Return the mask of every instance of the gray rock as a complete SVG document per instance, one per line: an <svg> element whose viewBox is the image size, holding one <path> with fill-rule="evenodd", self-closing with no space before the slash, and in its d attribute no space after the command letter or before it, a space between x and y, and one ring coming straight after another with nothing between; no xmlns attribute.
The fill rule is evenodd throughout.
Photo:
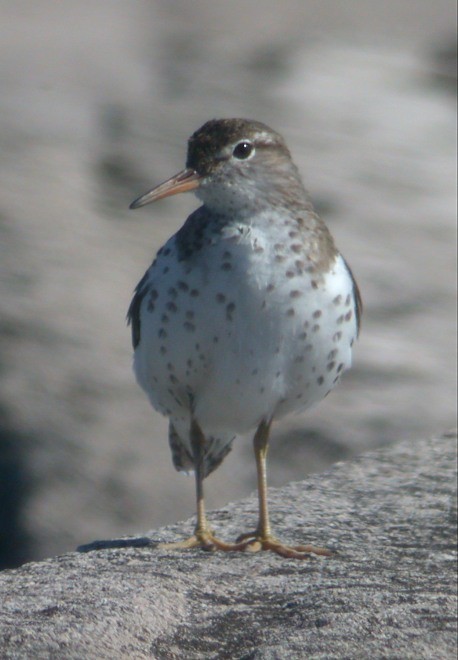
<svg viewBox="0 0 458 660"><path fill-rule="evenodd" d="M272 519L277 535L296 541L323 543L337 552L332 558L314 558L309 561L284 560L272 554L208 553L200 551L167 551L154 549L154 541L174 540L192 531L192 520L157 530L148 538L118 542L100 542L77 552L3 572L0 576L0 658L265 658L456 658L456 436L449 434L433 440L404 442L390 448L369 453L352 462L338 464L330 471L270 492ZM214 529L228 539L255 524L256 498L250 498L210 513Z"/></svg>

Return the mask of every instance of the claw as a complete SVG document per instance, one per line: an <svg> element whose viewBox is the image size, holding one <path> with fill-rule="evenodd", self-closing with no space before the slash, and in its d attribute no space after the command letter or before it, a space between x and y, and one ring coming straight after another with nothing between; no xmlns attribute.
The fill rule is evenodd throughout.
<svg viewBox="0 0 458 660"><path fill-rule="evenodd" d="M254 531L241 534L236 538L236 543L244 545L244 550L254 552L261 550L269 550L287 558L308 559L311 553L320 556L332 556L334 553L327 549L309 544L305 545L300 545L290 546L282 543L274 537L269 534L266 535L255 529Z"/></svg>
<svg viewBox="0 0 458 660"><path fill-rule="evenodd" d="M208 531L199 531L192 536L182 541L167 543L163 543L156 546L160 549L173 550L196 548L198 547L208 551L220 550L228 552L231 551L239 551L244 550L245 543L228 543L221 540L214 536L212 532Z"/></svg>
<svg viewBox="0 0 458 660"><path fill-rule="evenodd" d="M159 544L157 547L161 549L172 550L177 550L195 548L199 547L207 551L213 551L220 550L226 552L232 552L234 551L255 553L261 551L271 551L285 558L291 558L304 560L309 559L311 554L322 556L332 556L333 554L330 550L312 545L301 545L291 546L283 544L272 536L262 537L256 532L245 533L236 538L236 543L228 543L215 537L212 532L206 530L197 532L192 536L182 541L170 543Z"/></svg>
<svg viewBox="0 0 458 660"><path fill-rule="evenodd" d="M238 544L244 545L244 550L254 552L261 550L274 552L286 558L308 559L311 553L320 556L332 556L333 554L330 550L309 544L305 545L300 545L290 546L282 543L278 540L270 535L265 536L256 531L240 534L236 540Z"/></svg>

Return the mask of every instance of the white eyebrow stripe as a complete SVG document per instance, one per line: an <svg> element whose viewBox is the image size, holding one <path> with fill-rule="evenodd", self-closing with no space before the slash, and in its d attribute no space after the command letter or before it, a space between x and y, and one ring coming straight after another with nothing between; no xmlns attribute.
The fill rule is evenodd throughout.
<svg viewBox="0 0 458 660"><path fill-rule="evenodd" d="M259 140L266 143L273 143L274 141L271 134L267 132L263 131L259 131L254 134L254 140Z"/></svg>

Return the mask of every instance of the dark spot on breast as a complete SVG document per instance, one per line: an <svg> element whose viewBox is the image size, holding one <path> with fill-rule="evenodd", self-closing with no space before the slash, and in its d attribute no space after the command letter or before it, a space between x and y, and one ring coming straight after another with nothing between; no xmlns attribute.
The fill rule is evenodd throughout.
<svg viewBox="0 0 458 660"><path fill-rule="evenodd" d="M177 307L175 303L171 302L168 302L166 306L166 309L171 312L175 313L177 311Z"/></svg>
<svg viewBox="0 0 458 660"><path fill-rule="evenodd" d="M332 371L335 366L335 361L332 361L327 364L327 371Z"/></svg>
<svg viewBox="0 0 458 660"><path fill-rule="evenodd" d="M342 297L340 294L333 299L333 303L336 305L340 305L342 301Z"/></svg>
<svg viewBox="0 0 458 660"><path fill-rule="evenodd" d="M345 315L345 321L347 321L347 322L351 320L352 316L352 310L349 310Z"/></svg>
<svg viewBox="0 0 458 660"><path fill-rule="evenodd" d="M189 287L187 283L183 281L178 281L177 284L178 289L179 289L184 292L188 291L189 289Z"/></svg>
<svg viewBox="0 0 458 660"><path fill-rule="evenodd" d="M161 338L165 338L167 337L167 333L164 328L161 328L158 332L158 337Z"/></svg>
<svg viewBox="0 0 458 660"><path fill-rule="evenodd" d="M318 289L318 284L316 280L311 280L311 285L312 289Z"/></svg>
<svg viewBox="0 0 458 660"><path fill-rule="evenodd" d="M177 296L177 292L175 288L174 287L170 287L168 290L168 293L171 298L175 299Z"/></svg>
<svg viewBox="0 0 458 660"><path fill-rule="evenodd" d="M287 316L290 317L291 317L295 315L295 311L294 308L289 308L286 313Z"/></svg>
<svg viewBox="0 0 458 660"><path fill-rule="evenodd" d="M226 297L224 294L220 293L216 294L216 300L217 302L222 304L223 303L226 301Z"/></svg>
<svg viewBox="0 0 458 660"><path fill-rule="evenodd" d="M296 273L295 272L291 270L287 270L285 274L287 278L291 278L295 277Z"/></svg>
<svg viewBox="0 0 458 660"><path fill-rule="evenodd" d="M199 291L196 289L192 289L190 292L191 297L198 297L199 295Z"/></svg>
<svg viewBox="0 0 458 660"><path fill-rule="evenodd" d="M322 315L322 311L320 310L316 310L313 314L313 318L316 319L321 317Z"/></svg>
<svg viewBox="0 0 458 660"><path fill-rule="evenodd" d="M322 385L324 382L324 378L323 376L319 376L317 379L317 383L318 385Z"/></svg>
<svg viewBox="0 0 458 660"><path fill-rule="evenodd" d="M224 271L228 271L232 270L232 264L228 262L223 262L222 266L221 264L221 269Z"/></svg>
<svg viewBox="0 0 458 660"><path fill-rule="evenodd" d="M232 316L234 311L236 307L235 303L231 302L233 303L229 303L226 307L226 316L227 320L232 320L233 316Z"/></svg>
<svg viewBox="0 0 458 660"><path fill-rule="evenodd" d="M302 292L298 290L291 290L289 296L292 298L297 298L301 296L302 294Z"/></svg>
<svg viewBox="0 0 458 660"><path fill-rule="evenodd" d="M297 254L299 254L301 253L303 249L303 245L301 244L291 244L290 247L291 250Z"/></svg>
<svg viewBox="0 0 458 660"><path fill-rule="evenodd" d="M320 325L318 324L314 324L312 327L312 332L316 332L320 330Z"/></svg>

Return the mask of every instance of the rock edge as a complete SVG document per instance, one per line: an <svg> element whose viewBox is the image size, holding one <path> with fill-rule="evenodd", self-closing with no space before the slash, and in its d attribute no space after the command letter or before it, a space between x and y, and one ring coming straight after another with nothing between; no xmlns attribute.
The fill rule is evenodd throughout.
<svg viewBox="0 0 458 660"><path fill-rule="evenodd" d="M291 541L320 543L338 551L332 559L316 558L306 561L285 560L269 553L208 553L200 551L173 552L155 549L150 540L173 540L193 531L191 521L157 530L138 540L82 552L76 552L0 573L0 658L266 658L425 658L456 658L456 437L449 433L439 438L400 443L389 448L365 454L355 461L338 464L327 472L270 492L272 519L277 535ZM210 513L211 524L221 536L230 539L253 526L256 519L256 499L250 498Z"/></svg>

